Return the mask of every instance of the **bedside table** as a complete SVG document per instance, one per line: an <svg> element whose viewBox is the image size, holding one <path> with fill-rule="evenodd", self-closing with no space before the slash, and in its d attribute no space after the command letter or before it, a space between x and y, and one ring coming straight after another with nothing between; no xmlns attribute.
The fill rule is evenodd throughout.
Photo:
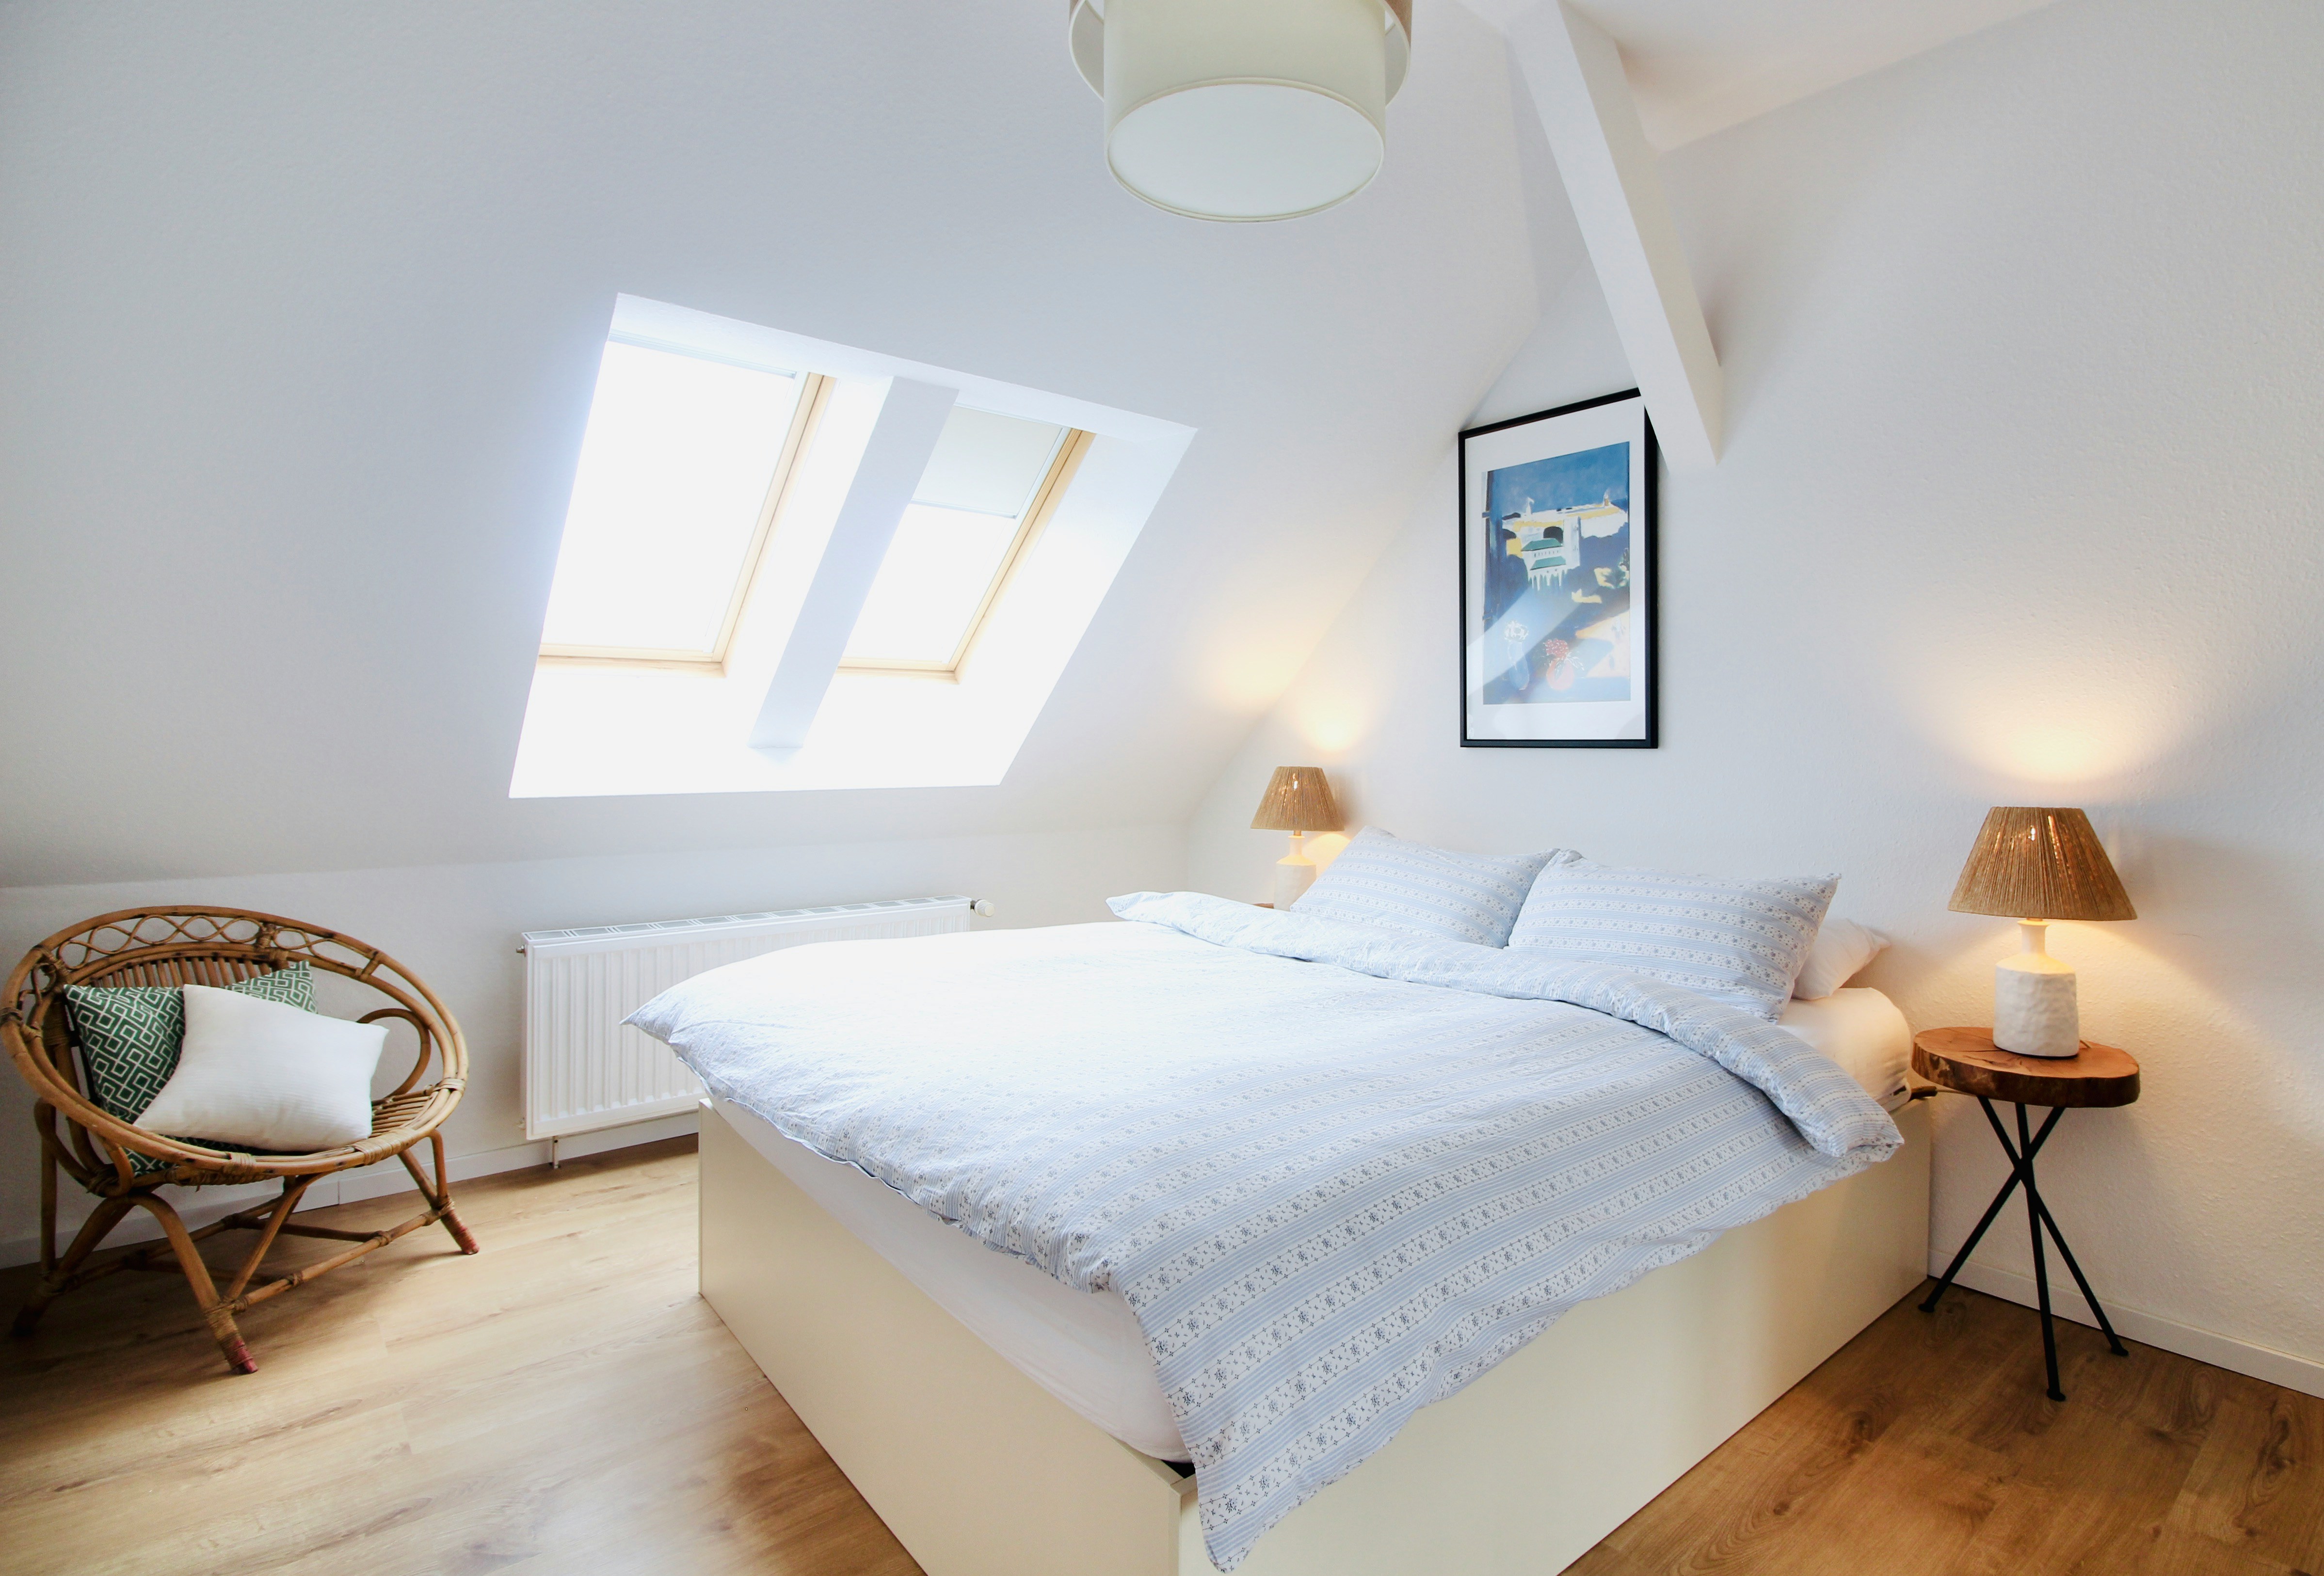
<svg viewBox="0 0 2324 1576"><path fill-rule="evenodd" d="M1913 1071L1941 1089L1975 1096L2012 1166L2012 1174L1920 1309L1931 1313L2006 1203L2021 1184L2025 1191L2050 1399L2063 1402L2043 1246L2044 1228L2098 1321L2115 1356L2128 1356L2040 1194L2034 1174L2034 1158L2068 1109L2120 1107L2136 1101L2140 1090L2140 1065L2125 1051L2084 1040L2074 1057L2050 1058L2022 1055L1997 1048L1986 1028L1953 1028L1923 1031L1914 1037ZM1993 1106L1997 1099L2015 1104L2016 1132L2015 1144ZM2028 1105L2051 1108L2037 1131L2029 1126Z"/></svg>

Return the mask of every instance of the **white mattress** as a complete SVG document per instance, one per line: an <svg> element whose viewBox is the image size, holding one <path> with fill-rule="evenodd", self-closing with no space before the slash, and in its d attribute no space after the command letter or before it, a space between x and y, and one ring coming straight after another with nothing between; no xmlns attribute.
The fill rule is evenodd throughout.
<svg viewBox="0 0 2324 1576"><path fill-rule="evenodd" d="M1157 1459L1184 1461L1187 1456L1134 1315L1119 1294L1075 1292L1025 1262L984 1247L853 1166L831 1160L787 1138L745 1109L715 1099L718 1114L803 1191L996 1351L1076 1412L1122 1442ZM1904 1099L1911 1033L1897 1008L1878 990L1849 987L1821 1000L1789 1002L1781 1023L1838 1063L1893 1111Z"/></svg>
<svg viewBox="0 0 2324 1576"><path fill-rule="evenodd" d="M1865 987L1849 987L1818 1000L1787 1002L1780 1024L1841 1066L1892 1113L1909 1100L1907 1081L1913 1035L1902 1013L1881 991Z"/></svg>

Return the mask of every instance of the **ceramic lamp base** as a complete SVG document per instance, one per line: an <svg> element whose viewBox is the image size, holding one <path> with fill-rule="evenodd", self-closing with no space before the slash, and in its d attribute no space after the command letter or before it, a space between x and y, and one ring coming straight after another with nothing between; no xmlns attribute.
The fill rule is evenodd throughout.
<svg viewBox="0 0 2324 1576"><path fill-rule="evenodd" d="M2080 1049L2076 976L2071 968L2046 954L2043 921L2021 922L2027 950L1997 965L1993 1042L1998 1048L2024 1055L2054 1059L2076 1056Z"/></svg>
<svg viewBox="0 0 2324 1576"><path fill-rule="evenodd" d="M1273 906L1278 910L1288 909L1311 886L1318 872L1318 867L1303 853L1304 834L1292 833L1289 853L1275 865Z"/></svg>

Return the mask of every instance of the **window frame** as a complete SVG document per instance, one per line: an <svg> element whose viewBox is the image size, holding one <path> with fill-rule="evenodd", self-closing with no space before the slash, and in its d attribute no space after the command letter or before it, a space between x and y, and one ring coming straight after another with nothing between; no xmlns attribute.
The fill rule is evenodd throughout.
<svg viewBox="0 0 2324 1576"><path fill-rule="evenodd" d="M548 664L675 669L723 677L733 637L754 593L769 542L779 522L804 456L807 452L835 381L826 374L802 370L800 389L762 505L736 574L714 644L708 651L676 649L541 643L536 659ZM729 359L630 336L613 335L608 338L711 360Z"/></svg>
<svg viewBox="0 0 2324 1576"><path fill-rule="evenodd" d="M913 677L957 683L974 646L1013 578L1064 499L1094 437L1090 431L1068 426L1056 453L1019 520L1017 530L948 660L842 657L836 672Z"/></svg>

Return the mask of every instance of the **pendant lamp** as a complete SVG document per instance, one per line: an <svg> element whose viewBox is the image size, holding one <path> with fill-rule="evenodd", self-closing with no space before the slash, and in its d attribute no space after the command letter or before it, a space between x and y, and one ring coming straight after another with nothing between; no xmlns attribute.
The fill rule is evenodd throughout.
<svg viewBox="0 0 2324 1576"><path fill-rule="evenodd" d="M1385 159L1385 107L1402 84L1409 55L1410 0L1069 0L1069 42L1079 71L1104 101L1108 166L1126 189L1154 206L1191 217L1228 222L1296 217L1332 207L1363 189Z"/></svg>

